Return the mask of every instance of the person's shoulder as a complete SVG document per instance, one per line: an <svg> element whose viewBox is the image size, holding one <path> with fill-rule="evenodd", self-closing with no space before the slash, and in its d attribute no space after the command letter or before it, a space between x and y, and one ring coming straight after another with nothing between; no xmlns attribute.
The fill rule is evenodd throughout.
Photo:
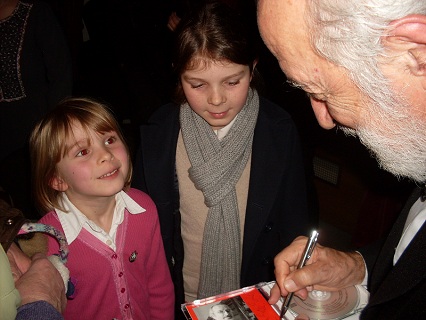
<svg viewBox="0 0 426 320"><path fill-rule="evenodd" d="M59 30L62 32L61 28L59 24L59 18L56 14L52 6L48 3L44 1L32 1L26 0L25 2L29 9L30 9L29 13L28 22L29 25L34 26L33 29L42 32L46 31L51 32L55 32Z"/></svg>
<svg viewBox="0 0 426 320"><path fill-rule="evenodd" d="M132 199L136 200L137 199L144 199L148 197L149 198L148 194L138 189L134 188L128 188L130 189L126 190L127 195L129 195Z"/></svg>
<svg viewBox="0 0 426 320"><path fill-rule="evenodd" d="M147 122L147 124L161 122L172 119L178 116L179 112L180 106L176 104L171 102L163 105L156 109L153 113L149 118Z"/></svg>
<svg viewBox="0 0 426 320"><path fill-rule="evenodd" d="M291 115L281 106L262 96L259 96L259 105L260 109L259 112L271 117L282 119L287 119L291 120Z"/></svg>
<svg viewBox="0 0 426 320"><path fill-rule="evenodd" d="M148 209L148 207L153 206L155 207L155 205L151 197L146 193L138 189L133 188L129 188L126 192L126 194L132 198L133 200L146 209Z"/></svg>
<svg viewBox="0 0 426 320"><path fill-rule="evenodd" d="M58 216L55 210L51 210L53 211L48 212L45 214L43 216L39 221L41 223L51 224L52 222L59 221L58 218ZM50 223L47 223L48 222Z"/></svg>
<svg viewBox="0 0 426 320"><path fill-rule="evenodd" d="M170 138L170 134L177 137L177 135L180 126L179 121L179 114L180 106L171 102L160 107L151 115L149 119L140 126L141 143L150 145L150 146L155 148L164 144L164 140Z"/></svg>
<svg viewBox="0 0 426 320"><path fill-rule="evenodd" d="M50 4L44 1L25 0L20 2L31 7L32 13L33 14L37 12L38 13L42 13L50 15L53 15L53 10Z"/></svg>

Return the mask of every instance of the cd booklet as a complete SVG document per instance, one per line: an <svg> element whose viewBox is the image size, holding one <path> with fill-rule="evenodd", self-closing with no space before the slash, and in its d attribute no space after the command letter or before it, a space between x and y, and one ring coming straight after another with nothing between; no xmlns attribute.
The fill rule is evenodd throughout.
<svg viewBox="0 0 426 320"><path fill-rule="evenodd" d="M182 304L181 308L187 320L213 320L217 319L242 320L279 320L279 316L283 301L282 297L276 304L271 305L267 302L271 289L276 282L272 281L267 283L265 282L208 298L196 300L190 303ZM366 305L370 294L363 286L357 285L337 291L330 292L314 290L310 292L307 299L302 300L296 296L293 297L289 309L285 315L285 320L294 320L298 314L305 314L312 320L329 320L333 319L338 320L342 319L351 320L359 319L359 315L361 311Z"/></svg>

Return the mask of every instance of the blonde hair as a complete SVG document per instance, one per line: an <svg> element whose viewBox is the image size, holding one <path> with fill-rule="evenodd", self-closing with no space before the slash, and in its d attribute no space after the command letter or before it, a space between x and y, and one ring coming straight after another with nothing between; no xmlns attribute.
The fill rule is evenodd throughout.
<svg viewBox="0 0 426 320"><path fill-rule="evenodd" d="M131 182L132 170L129 149L125 141L119 125L113 115L110 109L104 104L88 98L68 98L59 103L50 113L35 126L30 137L30 151L32 168L33 188L33 193L35 201L38 207L45 212L51 211L55 208L63 209L60 203L60 197L61 192L56 190L51 187L51 181L57 174L57 164L64 156L67 150L66 140L73 135L72 124L78 122L86 131L93 130L100 133L115 131L124 144L129 156L129 171L124 188L128 188Z"/></svg>

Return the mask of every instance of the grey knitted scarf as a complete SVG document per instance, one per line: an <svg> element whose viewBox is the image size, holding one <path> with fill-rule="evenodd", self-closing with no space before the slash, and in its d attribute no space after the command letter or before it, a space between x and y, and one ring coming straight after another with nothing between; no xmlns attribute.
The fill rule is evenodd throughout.
<svg viewBox="0 0 426 320"><path fill-rule="evenodd" d="M187 103L181 106L180 117L183 139L191 164L189 175L196 188L203 192L205 203L209 209L203 236L200 278L198 290L198 298L204 298L240 288L240 270L241 266L239 213L235 186L242 174L251 153L254 131L259 109L259 99L256 91L250 90L246 102L226 136L220 141L208 123L191 109Z"/></svg>

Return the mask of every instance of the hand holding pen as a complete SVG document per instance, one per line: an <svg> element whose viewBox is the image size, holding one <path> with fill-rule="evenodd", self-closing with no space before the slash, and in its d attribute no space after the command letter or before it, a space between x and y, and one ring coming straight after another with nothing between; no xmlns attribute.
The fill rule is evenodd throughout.
<svg viewBox="0 0 426 320"><path fill-rule="evenodd" d="M301 253L306 249L307 237L298 237L287 247L282 250L274 259L275 268L276 284L271 290L270 297L268 301L271 305L277 303L281 296L286 296L293 292L301 298L306 298L308 293L306 288L310 286L315 290L330 291L336 291L362 282L365 276L365 263L361 254L353 251L349 252L345 252L322 246L317 244L310 260L309 265L303 268L297 269L301 259Z"/></svg>
<svg viewBox="0 0 426 320"><path fill-rule="evenodd" d="M305 266L306 262L308 261L311 256L316 245L319 233L315 230L313 230L306 244L302 257L299 262L297 269L299 269ZM286 299L284 300L280 315L280 319L283 319L286 312L287 312L294 294L294 292L290 292L286 297Z"/></svg>

